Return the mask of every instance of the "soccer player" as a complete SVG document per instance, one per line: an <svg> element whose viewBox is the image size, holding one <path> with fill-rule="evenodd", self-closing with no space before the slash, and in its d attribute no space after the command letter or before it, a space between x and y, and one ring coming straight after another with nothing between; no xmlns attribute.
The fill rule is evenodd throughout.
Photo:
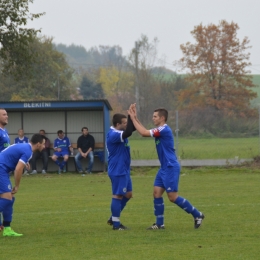
<svg viewBox="0 0 260 260"><path fill-rule="evenodd" d="M73 152L73 148L71 145L69 138L65 136L63 131L62 130L58 130L57 132L58 138L57 137L54 141L54 153L52 157L52 159L59 167L58 173L59 173L60 175L61 171L66 172L66 168L65 166L69 157L69 149L72 154ZM58 159L59 157L63 157L63 161L61 163Z"/></svg>
<svg viewBox="0 0 260 260"><path fill-rule="evenodd" d="M169 200L193 216L194 220L194 228L196 229L200 227L204 218L203 214L190 204L190 202L184 198L178 195L178 187L180 171L180 166L175 153L173 136L171 128L166 124L168 116L168 110L161 108L155 109L153 115L153 122L156 127L148 131L140 122L137 117L135 104L132 104L128 112L137 131L144 137L154 137L158 156L161 166L155 178L153 194L154 196L154 213L156 217L156 222L152 226L148 227L149 230L158 229L164 229L164 203L162 195L166 191Z"/></svg>
<svg viewBox="0 0 260 260"><path fill-rule="evenodd" d="M130 164L131 160L130 153L130 147L128 141L128 137L130 137L135 129L134 128L131 118L128 115L128 119L124 114L115 114L112 120L113 126L111 126L106 139L106 143L108 154L108 175L111 181L112 187L112 192L111 211L112 215L107 222L109 225L113 225L113 230L125 230L128 228L120 223L120 215L126 204L132 196L132 181L130 175Z"/></svg>
<svg viewBox="0 0 260 260"><path fill-rule="evenodd" d="M24 131L23 129L19 129L18 132L18 136L19 137L15 138L14 142L15 144L20 143L28 143L29 141L28 137L24 136Z"/></svg>
<svg viewBox="0 0 260 260"><path fill-rule="evenodd" d="M4 108L0 108L0 152L4 150L4 149L10 145L10 139L7 130L6 131L5 127L8 123L8 116L6 110ZM0 211L0 231L3 230L2 216L6 215L4 213Z"/></svg>
<svg viewBox="0 0 260 260"><path fill-rule="evenodd" d="M3 226L4 224L3 236L23 236L15 232L10 226L12 219L14 197L13 195L17 193L20 185L20 182L24 167L28 163L31 158L34 151L40 151L44 148L45 142L43 136L39 134L36 134L31 137L30 143L26 143L16 144L9 146L0 153L0 209L3 213L8 212L9 219L4 216ZM10 171L14 171L14 185L13 189L10 179L9 174Z"/></svg>

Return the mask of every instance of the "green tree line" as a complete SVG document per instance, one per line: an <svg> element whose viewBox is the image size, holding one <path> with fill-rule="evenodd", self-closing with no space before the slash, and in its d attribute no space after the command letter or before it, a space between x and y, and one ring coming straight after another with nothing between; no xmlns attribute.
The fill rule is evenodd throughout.
<svg viewBox="0 0 260 260"><path fill-rule="evenodd" d="M183 56L177 63L186 73L185 77L165 68L165 62L158 57L158 46L159 42L157 38L150 40L147 36L143 35L136 41L136 45L128 55L124 57L121 46L103 46L93 47L88 50L81 46L73 45L55 44L52 38L39 35L39 29L26 29L27 20L40 18L45 13L35 14L29 14L29 3L34 0L3 0L0 4L0 101L52 100L101 99L108 99L113 108L113 112L126 112L130 103L136 102L140 118L147 125L151 124L151 116L154 109L158 107L165 107L170 111L169 123L174 129L176 120L174 111L179 110L179 126L182 134L191 135L227 135L237 133L248 135L256 134L258 127L258 116L257 109L252 106L252 102L257 96L250 73L247 69L250 65L249 40L246 36L241 40L236 36L240 26L234 22L229 23L223 20L218 24L196 25L191 33L193 37L193 42L184 43L180 45Z"/></svg>

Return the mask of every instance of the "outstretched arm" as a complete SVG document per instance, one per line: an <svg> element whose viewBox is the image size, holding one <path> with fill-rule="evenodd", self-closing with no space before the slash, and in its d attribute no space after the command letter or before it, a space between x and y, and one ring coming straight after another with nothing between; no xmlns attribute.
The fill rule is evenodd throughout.
<svg viewBox="0 0 260 260"><path fill-rule="evenodd" d="M136 108L135 104L131 104L129 108L128 113L129 114L136 129L139 133L141 136L146 137L151 137L151 135L150 130L147 130L141 123L138 119L137 117Z"/></svg>
<svg viewBox="0 0 260 260"><path fill-rule="evenodd" d="M128 114L127 125L126 130L123 132L122 137L124 139L125 139L131 136L133 131L135 131L135 128L130 116Z"/></svg>
<svg viewBox="0 0 260 260"><path fill-rule="evenodd" d="M19 188L21 177L22 177L23 171L25 165L20 160L16 166L14 173L14 178L15 184L13 188L11 193L13 194L17 193L17 192Z"/></svg>

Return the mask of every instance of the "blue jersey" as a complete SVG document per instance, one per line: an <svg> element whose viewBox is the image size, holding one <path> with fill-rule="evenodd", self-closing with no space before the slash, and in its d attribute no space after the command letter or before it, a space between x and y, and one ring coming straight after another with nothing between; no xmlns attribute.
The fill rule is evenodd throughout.
<svg viewBox="0 0 260 260"><path fill-rule="evenodd" d="M10 139L8 133L6 129L0 128L0 152L2 151L10 145Z"/></svg>
<svg viewBox="0 0 260 260"><path fill-rule="evenodd" d="M117 130L113 127L111 127L110 130L107 135L106 142L106 146L108 153L108 175L113 176L118 176L123 175L130 174L130 165L131 161L130 152L130 147L128 143L128 139L123 139L122 137L123 131L119 130Z"/></svg>
<svg viewBox="0 0 260 260"><path fill-rule="evenodd" d="M54 148L60 148L61 150L61 152L68 152L68 147L72 146L71 145L70 141L68 137L64 137L63 139L57 138L54 140Z"/></svg>
<svg viewBox="0 0 260 260"><path fill-rule="evenodd" d="M32 148L30 143L22 143L20 144L14 144L10 146L3 150L0 154L0 172L4 171L4 172L8 173L14 170L19 161L20 161L25 164L28 163L32 156Z"/></svg>
<svg viewBox="0 0 260 260"><path fill-rule="evenodd" d="M20 143L29 143L29 139L28 138L24 136L21 140L20 137L15 138L14 142L15 144Z"/></svg>
<svg viewBox="0 0 260 260"><path fill-rule="evenodd" d="M178 164L179 164L175 153L173 136L171 128L166 124L164 124L164 125L150 130L151 136L155 137L155 142L158 156L161 166L162 170L169 166L174 166Z"/></svg>

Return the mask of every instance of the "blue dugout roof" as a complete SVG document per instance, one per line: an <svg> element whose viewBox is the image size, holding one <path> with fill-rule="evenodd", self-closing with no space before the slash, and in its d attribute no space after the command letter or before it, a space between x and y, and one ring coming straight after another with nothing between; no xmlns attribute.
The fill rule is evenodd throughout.
<svg viewBox="0 0 260 260"><path fill-rule="evenodd" d="M112 108L108 101L109 100L103 99L97 100L90 99L92 100L69 100L55 101L51 100L37 101L30 101L8 102L0 102L0 107L1 107L9 111L25 111L32 110L36 111L43 110L60 110L58 109L67 110L103 110L105 106L105 110L112 110Z"/></svg>

